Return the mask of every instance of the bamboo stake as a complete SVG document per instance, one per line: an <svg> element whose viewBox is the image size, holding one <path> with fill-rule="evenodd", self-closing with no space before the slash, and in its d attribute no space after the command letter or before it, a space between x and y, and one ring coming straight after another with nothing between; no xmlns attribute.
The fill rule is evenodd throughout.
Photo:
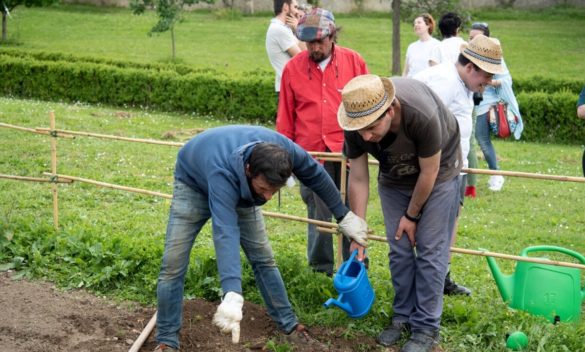
<svg viewBox="0 0 585 352"><path fill-rule="evenodd" d="M347 196L346 192L347 182L347 158L342 155L341 158L340 184L340 190L341 200L344 205L346 202ZM343 253L343 236L338 236L337 264L338 270L342 263Z"/></svg>
<svg viewBox="0 0 585 352"><path fill-rule="evenodd" d="M32 133L48 135L49 133L49 131L37 131L36 129L23 127L21 126L13 125L5 123L0 123L0 127L14 129L27 132L32 132Z"/></svg>
<svg viewBox="0 0 585 352"><path fill-rule="evenodd" d="M22 181L41 182L48 182L66 183L70 183L74 182L70 180L62 180L56 179L58 180L53 180L46 178L40 178L24 176L8 175L4 174L0 174L0 178L18 180Z"/></svg>
<svg viewBox="0 0 585 352"><path fill-rule="evenodd" d="M58 187L57 183L52 183L51 188L53 203L53 217L55 230L58 230L59 226L59 219L58 196ZM51 167L52 177L56 177L57 173L57 139L56 135L52 135L51 142ZM55 120L55 115L53 111L49 113L51 133L55 130L56 125Z"/></svg>
<svg viewBox="0 0 585 352"><path fill-rule="evenodd" d="M494 170L482 169L464 169L461 171L475 174L496 175L529 178L535 179L550 180L569 182L585 183L585 177L576 177L555 175L530 173L513 171Z"/></svg>
<svg viewBox="0 0 585 352"><path fill-rule="evenodd" d="M156 311L149 322L131 347L128 352L138 352L148 337L150 335L156 324L157 315Z"/></svg>
<svg viewBox="0 0 585 352"><path fill-rule="evenodd" d="M48 129L43 129L42 131L36 128L29 128L16 125L13 125L4 123L0 123L0 127L14 129L21 131L29 132L37 134L46 135L50 135L50 130ZM71 138L75 138L72 136L62 136L60 137Z"/></svg>
<svg viewBox="0 0 585 352"><path fill-rule="evenodd" d="M567 182L572 182L585 183L585 177L577 177L557 175L543 174L530 173L524 172L510 171L498 170L480 169L472 168L463 168L462 172L473 174L496 175L515 177L532 178L534 179L551 180ZM376 160L368 160L369 165L379 165L379 162Z"/></svg>
<svg viewBox="0 0 585 352"><path fill-rule="evenodd" d="M56 132L61 134L70 135L74 135L99 138L132 142L137 142L151 144L173 146L181 147L186 143L175 142L171 142L148 139L134 138L117 136L85 132L67 130L57 129ZM43 132L48 129L42 128L37 128L38 131Z"/></svg>
<svg viewBox="0 0 585 352"><path fill-rule="evenodd" d="M575 268L581 269L585 269L585 265L581 264L551 260L539 258L518 256L505 254L483 250L473 250L451 247L451 252L473 255L480 256L487 256L513 260L518 261L536 263Z"/></svg>
<svg viewBox="0 0 585 352"><path fill-rule="evenodd" d="M333 158L338 161L341 161L343 157L342 153L326 152L319 152L309 151L308 153L312 156L318 158L325 157L329 158Z"/></svg>
<svg viewBox="0 0 585 352"><path fill-rule="evenodd" d="M172 195L159 192L152 191L136 188L117 185L93 180L79 177L64 175L55 175L60 178L87 183L95 185L106 188L121 190L136 193L144 194L154 196L170 199L172 198ZM43 174L48 174L47 172Z"/></svg>

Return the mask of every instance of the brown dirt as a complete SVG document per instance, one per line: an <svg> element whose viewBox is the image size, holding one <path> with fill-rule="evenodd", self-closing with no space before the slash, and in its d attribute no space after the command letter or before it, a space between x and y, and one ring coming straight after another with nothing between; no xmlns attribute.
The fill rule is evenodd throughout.
<svg viewBox="0 0 585 352"><path fill-rule="evenodd" d="M142 331L154 313L155 309L142 307L132 303L114 304L105 299L80 290L62 291L45 282L21 280L12 280L10 273L2 272L0 278L0 352L28 352L79 351L104 352L127 351ZM181 339L182 351L264 351L269 340L279 345L285 343L283 336L277 330L262 306L246 302L243 309L244 317L241 326L241 342L237 345L232 345L230 336L221 334L210 322L218 304L201 300L185 301L183 326ZM343 337L341 329L331 329L318 327L310 327L311 334L322 342L330 345L330 351L383 351L370 336L355 336L349 340ZM140 351L152 351L155 347L152 333ZM294 351L314 351L312 347L294 345Z"/></svg>

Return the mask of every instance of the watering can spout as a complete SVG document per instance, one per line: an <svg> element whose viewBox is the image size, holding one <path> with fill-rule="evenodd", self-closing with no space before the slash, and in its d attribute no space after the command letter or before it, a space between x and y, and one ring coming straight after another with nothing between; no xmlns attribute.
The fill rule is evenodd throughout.
<svg viewBox="0 0 585 352"><path fill-rule="evenodd" d="M353 313L353 310L350 304L341 302L340 300L331 298L324 303L324 307L328 308L332 305L336 306L343 310L350 315L354 314ZM341 295L340 298L341 300Z"/></svg>
<svg viewBox="0 0 585 352"><path fill-rule="evenodd" d="M503 275L494 258L492 257L486 256L487 261L490 269L502 298L504 302L510 302L512 297L513 289L513 285L514 279L513 275Z"/></svg>

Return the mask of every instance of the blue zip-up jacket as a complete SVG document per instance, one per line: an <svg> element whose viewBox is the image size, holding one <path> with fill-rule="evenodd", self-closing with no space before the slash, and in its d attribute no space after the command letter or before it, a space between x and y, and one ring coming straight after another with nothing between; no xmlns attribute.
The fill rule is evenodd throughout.
<svg viewBox="0 0 585 352"><path fill-rule="evenodd" d="M263 142L273 143L281 146L288 151L292 162L294 175L305 185L314 191L328 206L336 218L343 217L349 210L341 201L339 192L330 177L319 163L304 150L286 137L274 131L262 127L235 125L210 129L198 135L185 144L179 151L175 171L175 178L208 197L209 207L211 214L214 243L222 289L225 293L232 291L241 293L241 268L239 251L240 245L240 233L236 208L260 206L266 203L254 200L245 172L245 166L253 148L257 144Z"/></svg>

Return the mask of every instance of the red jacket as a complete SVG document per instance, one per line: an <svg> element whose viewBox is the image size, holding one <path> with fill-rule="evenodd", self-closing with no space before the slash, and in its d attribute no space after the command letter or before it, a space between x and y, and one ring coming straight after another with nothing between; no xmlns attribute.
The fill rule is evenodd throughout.
<svg viewBox="0 0 585 352"><path fill-rule="evenodd" d="M306 50L293 57L286 65L283 71L282 77L276 126L277 131L286 136L308 151L323 152L327 149L333 152L341 152L343 145L343 131L337 123L337 113L341 98L341 92L346 83L356 76L369 73L366 64L362 57L353 50L334 45L330 61L323 72L317 63L310 59Z"/></svg>

